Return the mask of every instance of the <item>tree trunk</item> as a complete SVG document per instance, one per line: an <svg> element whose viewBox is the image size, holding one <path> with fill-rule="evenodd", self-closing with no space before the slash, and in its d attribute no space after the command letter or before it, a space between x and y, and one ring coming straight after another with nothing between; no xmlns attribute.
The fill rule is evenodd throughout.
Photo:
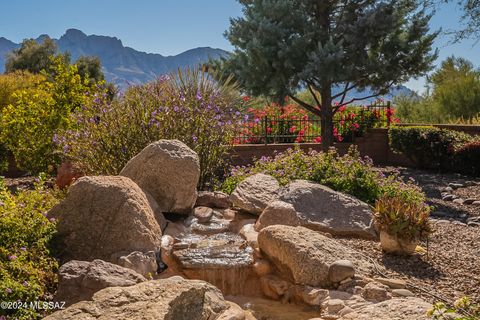
<svg viewBox="0 0 480 320"><path fill-rule="evenodd" d="M331 86L329 85L323 87L321 91L321 98L322 102L321 113L321 127L322 149L324 151L328 151L329 147L333 146L333 112L331 104Z"/></svg>

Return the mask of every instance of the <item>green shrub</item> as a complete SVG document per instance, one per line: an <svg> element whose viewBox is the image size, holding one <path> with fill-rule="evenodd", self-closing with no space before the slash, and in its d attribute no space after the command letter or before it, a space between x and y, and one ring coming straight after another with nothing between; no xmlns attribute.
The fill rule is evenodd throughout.
<svg viewBox="0 0 480 320"><path fill-rule="evenodd" d="M389 133L390 146L396 152L402 153L420 168L424 168L444 170L449 170L451 167L455 147L470 141L474 138L467 134L460 132L424 126L416 127L394 127L390 128Z"/></svg>
<svg viewBox="0 0 480 320"><path fill-rule="evenodd" d="M56 147L52 140L57 131L71 127L70 112L86 104L91 98L84 93L95 90L86 83L82 81L75 65L67 65L63 58L52 58L52 68L48 76L53 79L47 79L47 74L33 78L35 82L29 87L16 90L12 95L10 103L4 107L0 115L0 139L12 153L19 168L34 173L51 171L60 159L59 154L54 151Z"/></svg>
<svg viewBox="0 0 480 320"><path fill-rule="evenodd" d="M258 173L264 173L274 176L282 186L295 179L305 179L328 186L335 190L350 194L372 205L383 194L391 195L410 202L423 203L425 197L421 190L410 181L404 182L397 173L387 176L374 168L371 160L367 158L361 158L357 150L352 147L346 155L341 156L333 149L326 153L312 151L305 153L298 148L294 150L290 149L283 153L279 153L273 158L264 157L256 162L253 166L243 167L233 167L230 174L222 184L222 190L230 194L242 180L251 175Z"/></svg>
<svg viewBox="0 0 480 320"><path fill-rule="evenodd" d="M228 81L223 84L214 82L199 70L188 71L162 77L151 83L130 88L124 96L111 103L105 97L97 96L93 105L85 107L74 114L72 122L76 123L75 128L67 131L56 139L68 158L86 174L118 174L127 162L151 142L161 139L179 139L198 153L200 158L201 176L199 187L203 187L212 182L217 172L221 167L234 136L236 119L239 115L237 109L241 100L232 84Z"/></svg>
<svg viewBox="0 0 480 320"><path fill-rule="evenodd" d="M381 229L386 231L389 235L396 235L404 239L415 240L428 235L431 231L429 222L429 218L431 207L420 201L410 201L407 199L395 196L385 194L376 200L375 209L375 219L378 223Z"/></svg>
<svg viewBox="0 0 480 320"><path fill-rule="evenodd" d="M472 302L470 298L466 297L462 297L456 301L452 307L448 307L448 306L441 302L434 304L432 308L428 311L427 315L432 318L436 320L448 320L452 319L461 320L476 320L480 319L480 304Z"/></svg>
<svg viewBox="0 0 480 320"><path fill-rule="evenodd" d="M479 176L480 174L480 141L475 141L466 144L455 150L454 155L454 167L456 171L465 174Z"/></svg>
<svg viewBox="0 0 480 320"><path fill-rule="evenodd" d="M44 185L44 181L42 177L35 185L35 190L23 190L13 195L5 186L2 180L0 180L0 301L15 301L19 300L23 302L42 301L48 301L54 291L56 282L57 261L53 256L50 246L50 242L56 230L55 221L46 218L46 212L57 203L60 195L56 191L47 189ZM10 310L0 309L0 315L5 315L20 319L36 319L39 315L39 311L28 309Z"/></svg>

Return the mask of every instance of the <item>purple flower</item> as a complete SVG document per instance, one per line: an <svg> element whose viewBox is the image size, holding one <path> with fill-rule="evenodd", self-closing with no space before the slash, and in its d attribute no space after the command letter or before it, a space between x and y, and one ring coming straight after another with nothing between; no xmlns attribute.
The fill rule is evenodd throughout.
<svg viewBox="0 0 480 320"><path fill-rule="evenodd" d="M12 289L8 288L7 289L6 287L5 292L10 294L11 293L13 292Z"/></svg>
<svg viewBox="0 0 480 320"><path fill-rule="evenodd" d="M11 255L7 258L11 261L18 259L17 258L17 256L15 255Z"/></svg>
<svg viewBox="0 0 480 320"><path fill-rule="evenodd" d="M50 218L49 221L53 223L54 222L57 220L54 218Z"/></svg>
<svg viewBox="0 0 480 320"><path fill-rule="evenodd" d="M197 142L198 138L196 135L192 135L192 138L194 142Z"/></svg>
<svg viewBox="0 0 480 320"><path fill-rule="evenodd" d="M25 252L26 250L27 252L27 248L25 247L21 247L20 250Z"/></svg>
<svg viewBox="0 0 480 320"><path fill-rule="evenodd" d="M26 288L27 287L29 286L29 282L28 281L24 281L23 284Z"/></svg>
<svg viewBox="0 0 480 320"><path fill-rule="evenodd" d="M202 96L199 89L198 91L197 89L196 98L198 100L202 100Z"/></svg>

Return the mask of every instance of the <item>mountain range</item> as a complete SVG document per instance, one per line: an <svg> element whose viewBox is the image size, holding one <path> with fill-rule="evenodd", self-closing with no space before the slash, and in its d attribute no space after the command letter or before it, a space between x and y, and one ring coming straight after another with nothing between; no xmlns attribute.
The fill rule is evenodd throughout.
<svg viewBox="0 0 480 320"><path fill-rule="evenodd" d="M124 46L121 40L115 37L94 35L87 35L78 29L69 29L58 39L53 39L57 44L60 51L70 53L72 61L83 55L99 57L107 81L115 83L119 87L124 88L131 84L136 84L148 82L161 75L189 66L194 66L206 62L211 58L214 59L228 55L228 51L209 47L198 47L173 56L164 56L160 54L141 52L129 47ZM4 72L6 55L13 50L19 48L20 45L0 36L0 73ZM415 93L404 86L398 86L383 98L388 99L401 94L411 95ZM371 95L368 90L364 92L350 92L347 98ZM41 41L49 35L41 35L36 40ZM371 99L363 102L368 103Z"/></svg>

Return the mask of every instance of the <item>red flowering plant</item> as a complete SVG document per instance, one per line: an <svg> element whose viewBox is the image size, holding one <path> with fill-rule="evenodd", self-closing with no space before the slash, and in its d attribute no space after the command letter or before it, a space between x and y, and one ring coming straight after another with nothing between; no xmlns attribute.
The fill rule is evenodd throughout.
<svg viewBox="0 0 480 320"><path fill-rule="evenodd" d="M235 139L234 144L284 143L301 142L321 143L321 134L320 119L311 114L296 104L291 103L283 106L273 103L271 103L259 108L250 108L245 111L244 119ZM372 128L381 127L388 123L395 123L400 121L394 116L394 109L388 108L380 107L375 106L361 106L341 107L334 117L334 127L333 134L336 142L352 142L355 137L362 136L367 129ZM248 101L250 97L245 97L243 101Z"/></svg>
<svg viewBox="0 0 480 320"><path fill-rule="evenodd" d="M312 116L306 111L295 104L289 104L282 106L275 103L270 103L261 108L250 108L246 110L243 123L234 142L236 144L245 144L266 143L280 143L303 142L316 142L320 135L320 123L319 119Z"/></svg>

